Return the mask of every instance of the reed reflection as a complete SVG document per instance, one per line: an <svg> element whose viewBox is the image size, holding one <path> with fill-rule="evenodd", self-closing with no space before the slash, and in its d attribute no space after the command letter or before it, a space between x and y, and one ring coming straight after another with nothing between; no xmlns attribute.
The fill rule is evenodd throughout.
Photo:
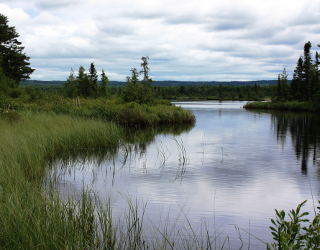
<svg viewBox="0 0 320 250"><path fill-rule="evenodd" d="M82 173L86 176L91 176L91 185L93 185L95 181L101 173L102 167L106 171L105 176L112 176L112 187L114 184L116 170L120 170L126 166L130 167L132 159L140 159L145 156L148 146L155 141L157 135L168 135L177 136L183 133L188 133L194 126L194 124L173 124L171 125L159 125L156 127L147 127L126 129L126 133L125 138L119 138L119 142L118 147L108 148L87 148L75 151L64 152L53 159L49 159L49 171L46 171L44 178L44 186L52 185L53 189L56 190L66 185L70 181L65 176L76 176L77 171ZM158 158L165 157L164 150L161 146L158 150ZM182 170L186 165L185 161L182 163ZM102 165L107 162L109 164L107 167ZM164 163L160 164L159 168L164 167ZM163 169L159 170L161 176ZM184 174L181 174L181 179ZM180 147L182 146L178 143Z"/></svg>

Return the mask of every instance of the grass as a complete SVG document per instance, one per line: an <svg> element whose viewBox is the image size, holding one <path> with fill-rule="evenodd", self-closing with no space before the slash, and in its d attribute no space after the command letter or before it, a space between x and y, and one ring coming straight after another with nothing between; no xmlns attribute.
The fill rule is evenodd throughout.
<svg viewBox="0 0 320 250"><path fill-rule="evenodd" d="M117 149L120 143L126 136L124 129L112 123L82 117L59 114L51 112L40 112L22 111L18 113L9 110L7 114L2 115L0 121L0 181L0 244L3 249L171 249L175 246L184 246L188 249L211 249L213 240L211 236L197 239L195 230L190 228L190 222L186 221L185 232L175 228L176 223L170 228L144 227L144 212L141 214L137 203L126 197L128 208L125 212L124 221L113 217L111 199L102 202L89 190L83 190L81 197L60 198L58 194L53 191L53 180L48 184L41 181L49 161L58 154L67 156L70 152L95 148ZM151 238L149 232L154 232ZM168 231L176 234L167 234Z"/></svg>
<svg viewBox="0 0 320 250"><path fill-rule="evenodd" d="M294 101L290 102L251 102L244 105L244 108L249 109L264 109L268 110L272 109L277 110L281 110L300 111L317 111L317 109L312 103L308 102L301 102Z"/></svg>
<svg viewBox="0 0 320 250"><path fill-rule="evenodd" d="M57 249L64 248L81 248L87 244L93 244L93 239L98 238L93 234L89 235L95 224L88 224L93 217L93 199L89 198L84 193L80 205L71 200L64 204L59 198L52 194L44 194L40 184L40 180L47 164L47 160L59 153L67 153L71 150L76 150L94 147L118 147L119 138L123 135L123 130L114 124L63 115L23 112L17 121L12 121L5 119L0 119L0 142L0 237L0 245L6 249L17 249L22 248L26 249L43 248Z"/></svg>
<svg viewBox="0 0 320 250"><path fill-rule="evenodd" d="M169 101L159 100L154 104L150 105L134 103L136 102L125 103L120 99L115 98L111 99L92 99L76 98L72 99L59 96L44 96L46 97L35 102L30 102L26 103L21 100L9 98L1 99L0 97L0 114L7 110L26 110L52 112L59 114L66 114L77 117L91 118L114 122L118 124L132 127L133 126L146 126L164 124L186 123L193 124L195 123L195 117L191 111L183 109L179 107L172 106Z"/></svg>

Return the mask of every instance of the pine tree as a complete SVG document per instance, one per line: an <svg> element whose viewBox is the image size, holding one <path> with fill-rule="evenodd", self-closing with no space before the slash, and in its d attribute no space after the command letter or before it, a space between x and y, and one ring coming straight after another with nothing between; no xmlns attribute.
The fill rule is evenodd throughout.
<svg viewBox="0 0 320 250"><path fill-rule="evenodd" d="M19 82L30 78L30 74L32 74L35 69L29 67L30 63L28 62L30 58L23 53L24 47L20 45L23 44L17 40L19 36L14 27L10 27L8 24L8 18L0 13L0 53L2 57L1 67L5 76L16 81L18 86Z"/></svg>
<svg viewBox="0 0 320 250"><path fill-rule="evenodd" d="M101 83L99 87L98 86L99 91L97 92L99 92L99 96L104 97L108 97L107 86L109 84L109 80L105 73L103 69L102 70L101 79Z"/></svg>
<svg viewBox="0 0 320 250"><path fill-rule="evenodd" d="M89 73L89 78L91 82L90 90L91 94L92 95L96 96L97 92L97 85L98 77L97 72L95 68L93 61L90 66Z"/></svg>
<svg viewBox="0 0 320 250"><path fill-rule="evenodd" d="M302 57L300 56L298 60L296 68L294 71L293 78L291 83L290 94L291 92L291 97L293 100L302 101L303 97L304 87L304 83L303 74L304 70L303 65L304 63Z"/></svg>
<svg viewBox="0 0 320 250"><path fill-rule="evenodd" d="M78 86L78 91L79 95L80 95L84 96L85 88L85 70L82 65L81 67L80 65L77 78Z"/></svg>
<svg viewBox="0 0 320 250"><path fill-rule="evenodd" d="M307 101L311 100L311 88L312 70L312 63L311 54L310 50L312 45L311 44L309 40L304 46L304 52L303 75L304 86L303 89L303 98L306 102Z"/></svg>

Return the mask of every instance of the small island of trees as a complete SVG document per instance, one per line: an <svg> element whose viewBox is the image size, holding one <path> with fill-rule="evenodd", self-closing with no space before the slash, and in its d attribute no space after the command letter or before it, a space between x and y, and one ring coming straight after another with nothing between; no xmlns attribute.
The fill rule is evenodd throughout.
<svg viewBox="0 0 320 250"><path fill-rule="evenodd" d="M292 80L290 84L288 82L286 70L284 69L282 73L278 75L277 88L276 95L272 98L272 102L255 102L245 105L245 108L272 109L295 110L316 111L320 111L320 97L319 60L319 55L317 51L315 55L315 60L312 60L311 49L312 46L309 40L304 46L304 55L299 57L296 68L295 68Z"/></svg>

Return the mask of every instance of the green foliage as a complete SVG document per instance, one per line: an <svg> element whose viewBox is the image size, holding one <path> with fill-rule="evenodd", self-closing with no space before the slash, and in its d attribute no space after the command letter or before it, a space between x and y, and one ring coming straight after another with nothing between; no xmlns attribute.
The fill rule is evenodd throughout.
<svg viewBox="0 0 320 250"><path fill-rule="evenodd" d="M20 120L21 118L20 114L14 110L8 109L4 110L0 115L0 118L10 122L16 122Z"/></svg>
<svg viewBox="0 0 320 250"><path fill-rule="evenodd" d="M288 99L305 102L311 101L316 105L320 104L318 102L317 93L320 89L319 68L318 70L319 60L319 56L317 52L315 58L314 64L311 58L311 44L309 40L304 46L304 57L300 56L298 60L296 68L294 71L293 78L290 87L290 92L291 98L287 97L287 98L283 100L290 100Z"/></svg>
<svg viewBox="0 0 320 250"><path fill-rule="evenodd" d="M151 84L153 81L149 77L148 73L150 70L148 66L148 57L142 57L142 61L141 65L143 68L140 72L140 74L143 74L143 79L140 83L138 78L139 74L136 68L131 69L132 74L131 78L127 76L127 82L124 87L121 94L122 95L122 99L126 102L136 102L140 104L150 104L154 103L156 94L155 96L156 89L152 88Z"/></svg>
<svg viewBox="0 0 320 250"><path fill-rule="evenodd" d="M157 87L157 98L174 99L214 99L219 100L221 95L222 99L229 100L244 100L262 100L267 97L275 96L277 89L275 85L269 86L244 86L222 85L217 86L204 85L200 86L187 86L165 87Z"/></svg>
<svg viewBox="0 0 320 250"><path fill-rule="evenodd" d="M95 68L93 61L90 66L89 73L90 84L90 88L91 96L95 96L97 93L97 83L98 77L97 72Z"/></svg>
<svg viewBox="0 0 320 250"><path fill-rule="evenodd" d="M74 72L72 68L71 69L70 74L65 83L65 87L64 85L66 95L71 98L72 98L76 97L78 92L77 89L77 81L75 75L74 77Z"/></svg>
<svg viewBox="0 0 320 250"><path fill-rule="evenodd" d="M250 102L245 105L244 104L244 108L249 109L266 109L282 110L301 111L316 111L312 103L308 102L300 102L296 101L284 102L262 102L258 101L260 102Z"/></svg>
<svg viewBox="0 0 320 250"><path fill-rule="evenodd" d="M277 99L275 100L279 101L282 101L290 99L289 98L289 89L290 87L288 83L286 70L285 67L282 73L278 75L278 83L277 90L278 88Z"/></svg>
<svg viewBox="0 0 320 250"><path fill-rule="evenodd" d="M109 83L109 80L105 73L103 69L102 70L101 79L101 83L98 87L98 95L101 97L107 98L108 96L108 91L107 87Z"/></svg>
<svg viewBox="0 0 320 250"><path fill-rule="evenodd" d="M296 210L292 209L289 213L289 218L288 222L285 218L286 214L283 210L279 211L275 209L276 213L276 220L271 219L273 226L270 227L273 238L275 242L267 245L267 249L274 249L285 250L294 249L298 250L303 249L319 249L320 239L320 207L317 207L318 211L314 218L312 222L305 218L309 213L307 212L301 213L301 209L307 201L305 201L297 206Z"/></svg>
<svg viewBox="0 0 320 250"><path fill-rule="evenodd" d="M83 67L80 65L77 77L76 77L72 68L70 74L67 80L64 84L63 92L67 97L74 98L80 96L87 98L98 97L96 96L104 97L108 96L107 86L109 82L108 78L103 70L101 76L101 84L102 85L98 86L98 77L97 72L95 68L94 63L91 63L88 75Z"/></svg>
<svg viewBox="0 0 320 250"><path fill-rule="evenodd" d="M0 14L0 47L1 63L0 65L3 70L4 75L8 78L14 80L18 85L19 81L29 79L30 74L35 70L28 66L31 64L28 62L30 58L23 52L24 48L21 44L17 39L19 36L14 27L10 27L8 24L8 18L2 14Z"/></svg>

